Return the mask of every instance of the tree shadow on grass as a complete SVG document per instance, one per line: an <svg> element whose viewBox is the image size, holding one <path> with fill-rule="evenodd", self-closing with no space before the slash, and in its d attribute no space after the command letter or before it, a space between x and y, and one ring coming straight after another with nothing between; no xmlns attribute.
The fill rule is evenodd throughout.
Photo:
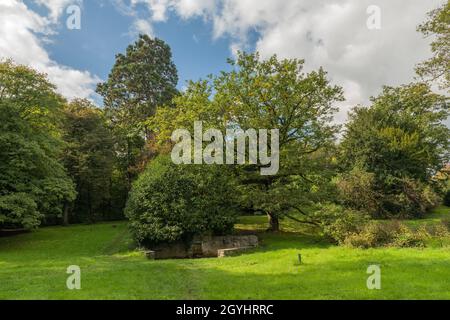
<svg viewBox="0 0 450 320"><path fill-rule="evenodd" d="M428 257L418 251L385 253L381 250L361 251L334 259L330 256L321 259L321 253L315 253L305 252L305 264L295 265L295 255L288 253L279 255L275 260L257 259L250 255L246 259L253 260L253 264L244 262L240 267L233 267L231 261L215 267L210 265L205 269L199 270L201 284L196 286L202 288L200 298L215 299L450 299L450 259L442 260L442 252L439 257ZM380 265L382 272L382 290L369 290L366 285L368 276L367 271L368 266L374 264Z"/></svg>
<svg viewBox="0 0 450 320"><path fill-rule="evenodd" d="M67 275L61 265L30 264L17 269L1 269L0 276L2 283L0 298L11 299L214 299L437 299L450 299L450 257L442 250L433 251L413 249L374 249L366 250L331 247L303 246L304 264L297 264L297 246L282 241L278 244L271 244L253 252L236 257L220 259L166 260L149 261L142 257L126 257L118 258L114 256L82 257L75 258L70 262L80 265L82 272L82 291L68 291L65 286ZM368 290L366 286L367 276L367 267L372 264L380 265L382 273L382 290ZM286 235L292 240L292 235Z"/></svg>
<svg viewBox="0 0 450 320"><path fill-rule="evenodd" d="M401 249L385 248L364 250L344 248L333 246L318 236L296 233L258 233L262 246L240 256L222 259L166 260L150 261L141 254L127 250L122 230L108 226L100 226L103 230L101 235L97 235L99 225L95 229L88 227L68 229L49 230L44 233L20 236L21 242L10 243L0 242L0 298L9 299L389 299L436 299L441 298L450 299L450 255L447 249ZM69 291L66 287L66 268L70 265L80 265L82 272L82 291ZM382 273L382 290L367 290L367 267L372 264L380 265ZM298 253L302 253L303 263L298 262Z"/></svg>

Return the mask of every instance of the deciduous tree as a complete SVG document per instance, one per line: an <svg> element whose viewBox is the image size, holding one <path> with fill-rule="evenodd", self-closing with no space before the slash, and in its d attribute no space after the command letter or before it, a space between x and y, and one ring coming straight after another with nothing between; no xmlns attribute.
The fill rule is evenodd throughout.
<svg viewBox="0 0 450 320"><path fill-rule="evenodd" d="M233 70L211 77L209 81L191 83L186 92L174 100L176 109L159 109L152 123L161 140L167 141L172 131L181 128L192 129L194 121L205 121L204 129L211 127L223 130L229 128L246 130L251 129L279 129L280 167L278 174L271 176L260 176L260 165L235 166L235 174L240 178L241 184L237 192L241 193L241 203L252 210L263 212L269 216L270 230L279 230L279 218L296 211L303 217L300 221L314 224L308 212L310 207L320 199L324 199L333 170L332 153L334 146L334 138L338 128L331 120L336 109L333 103L343 100L342 89L330 84L325 72L321 69L305 74L302 60L290 59L281 60L274 56L266 60L260 59L259 55L240 53L236 61L229 60Z"/></svg>
<svg viewBox="0 0 450 320"><path fill-rule="evenodd" d="M63 146L61 124L64 99L55 93L55 87L49 83L45 75L41 74L26 66L17 65L10 61L0 63L0 227L13 228L22 227L28 229L38 227L43 219L54 221L62 216L64 204L73 200L76 194L73 184L66 172L61 160Z"/></svg>
<svg viewBox="0 0 450 320"><path fill-rule="evenodd" d="M450 88L450 1L447 1L447 3L436 9L428 13L429 19L418 27L418 31L422 32L427 37L433 37L433 40L431 44L431 49L433 56L428 60L419 65L416 70L419 76L432 81L436 80L442 88Z"/></svg>
<svg viewBox="0 0 450 320"><path fill-rule="evenodd" d="M382 196L377 216L396 215L421 215L428 206L424 203L429 199L427 186L432 182L432 177L448 162L450 153L449 146L450 129L443 123L449 115L448 99L443 96L433 93L428 85L419 83L398 87L385 87L381 95L373 99L370 107L356 107L351 114L341 146L341 159L344 166L347 170L357 167L371 174L375 180L371 184L376 189L371 191Z"/></svg>

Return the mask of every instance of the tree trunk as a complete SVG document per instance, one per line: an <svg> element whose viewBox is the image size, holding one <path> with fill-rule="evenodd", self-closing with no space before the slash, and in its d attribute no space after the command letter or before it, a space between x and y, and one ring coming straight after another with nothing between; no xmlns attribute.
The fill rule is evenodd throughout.
<svg viewBox="0 0 450 320"><path fill-rule="evenodd" d="M66 202L64 205L63 221L63 225L66 226L70 225L69 224L69 204Z"/></svg>
<svg viewBox="0 0 450 320"><path fill-rule="evenodd" d="M88 207L88 211L89 219L91 223L94 223L94 220L92 207L91 194L91 190L90 185L88 185L87 194Z"/></svg>
<svg viewBox="0 0 450 320"><path fill-rule="evenodd" d="M113 184L111 176L109 179L108 194L108 211L109 213L113 212L112 197L112 186Z"/></svg>
<svg viewBox="0 0 450 320"><path fill-rule="evenodd" d="M279 226L279 218L271 213L267 213L268 218L269 222L269 227L267 231L272 232L276 232L280 231Z"/></svg>

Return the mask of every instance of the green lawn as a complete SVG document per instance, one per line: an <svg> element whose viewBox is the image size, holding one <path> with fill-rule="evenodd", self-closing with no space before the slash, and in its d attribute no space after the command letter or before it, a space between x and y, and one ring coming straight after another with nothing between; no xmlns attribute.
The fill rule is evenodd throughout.
<svg viewBox="0 0 450 320"><path fill-rule="evenodd" d="M142 253L133 250L125 222L90 225L79 225L66 228L62 227L43 228L36 232L11 238L0 238L0 299L450 299L450 248L404 249L391 248L363 250L330 246L320 238L293 232L299 230L294 223L282 224L286 232L274 235L261 233L261 247L242 256L222 259L208 259L153 261L147 260ZM70 292L66 287L66 268L70 265L80 265L82 274L82 290ZM366 268L372 264L380 264L382 275L382 290L368 290L366 286ZM236 229L264 229L266 221L264 217L242 217ZM441 207L428 219L439 219L449 215L450 208ZM304 264L299 265L296 258L301 252Z"/></svg>
<svg viewBox="0 0 450 320"><path fill-rule="evenodd" d="M421 224L425 224L430 225L439 223L441 220L446 219L450 219L450 208L445 206L441 206L435 209L423 219L412 220L404 221L406 224L412 227L417 227L421 225Z"/></svg>

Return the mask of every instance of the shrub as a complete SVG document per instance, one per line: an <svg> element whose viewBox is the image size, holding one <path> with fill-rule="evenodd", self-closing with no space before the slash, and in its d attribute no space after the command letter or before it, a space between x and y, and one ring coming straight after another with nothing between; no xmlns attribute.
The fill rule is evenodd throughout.
<svg viewBox="0 0 450 320"><path fill-rule="evenodd" d="M351 234L344 240L344 244L352 247L367 248L385 246L392 242L394 238L401 228L401 224L396 221L384 223L375 222L371 222L365 225L360 232Z"/></svg>
<svg viewBox="0 0 450 320"><path fill-rule="evenodd" d="M395 236L390 246L401 247L426 247L426 242L430 237L427 231L424 227L420 228L415 232L410 229L406 225L401 225L399 232Z"/></svg>
<svg viewBox="0 0 450 320"><path fill-rule="evenodd" d="M215 166L175 165L166 157L160 157L150 163L147 168L134 184L125 211L126 216L130 219L130 226L134 239L140 244L146 246L154 244L181 241L189 242L193 236L206 233L223 234L231 232L235 223L236 213L234 198L234 188L231 180L224 171Z"/></svg>
<svg viewBox="0 0 450 320"><path fill-rule="evenodd" d="M339 175L336 180L337 189L341 200L345 205L357 210L366 212L372 216L370 217L376 217L379 215L380 201L380 194L375 189L375 175L357 167L355 167L350 172Z"/></svg>
<svg viewBox="0 0 450 320"><path fill-rule="evenodd" d="M399 178L392 176L386 177L382 180L377 180L375 174L366 171L358 167L354 167L351 171L339 175L336 179L336 186L339 193L340 199L344 205L356 210L367 212L373 218L403 218L422 217L430 209L438 205L441 199L431 186L420 181L410 178Z"/></svg>
<svg viewBox="0 0 450 320"><path fill-rule="evenodd" d="M390 213L389 217L394 215L398 218L413 218L424 217L427 211L439 204L440 200L439 196L434 191L431 186L425 184L417 180L406 178L399 179L395 177L392 181L392 186L393 190L386 194L383 200L383 210Z"/></svg>
<svg viewBox="0 0 450 320"><path fill-rule="evenodd" d="M434 226L432 232L433 236L440 238L448 237L450 234L449 230L450 231L449 227L448 222L442 221L443 222Z"/></svg>
<svg viewBox="0 0 450 320"><path fill-rule="evenodd" d="M369 217L365 214L361 212L349 209L333 204L331 205L326 205L321 207L316 214L316 220L320 221L321 226L324 234L330 238L336 243L343 244L346 238L350 235L357 232L369 221Z"/></svg>
<svg viewBox="0 0 450 320"><path fill-rule="evenodd" d="M450 219L448 218L444 218L441 222L444 227L447 228L448 231L450 231Z"/></svg>
<svg viewBox="0 0 450 320"><path fill-rule="evenodd" d="M425 211L428 211L436 207L442 203L442 196L441 196L435 191L431 185L428 185L424 187L424 188L421 195L424 203Z"/></svg>
<svg viewBox="0 0 450 320"><path fill-rule="evenodd" d="M376 222L372 222L364 226L364 227L360 232L351 234L344 240L344 244L351 247L366 248L370 248L386 246L401 247L426 247L426 241L431 237L424 226L415 231L412 230L405 225L396 221L384 223Z"/></svg>

